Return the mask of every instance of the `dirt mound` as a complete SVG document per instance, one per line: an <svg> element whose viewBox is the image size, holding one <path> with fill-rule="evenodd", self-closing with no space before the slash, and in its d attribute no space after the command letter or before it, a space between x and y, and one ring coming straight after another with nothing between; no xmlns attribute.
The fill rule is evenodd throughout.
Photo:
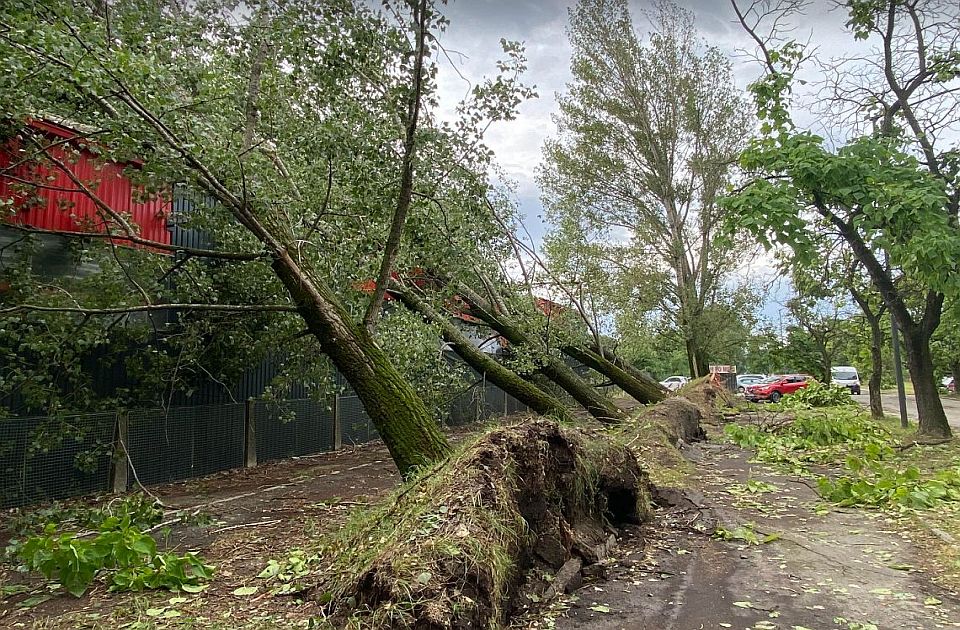
<svg viewBox="0 0 960 630"><path fill-rule="evenodd" d="M365 627L406 627L427 630L446 628L487 628L503 623L514 604L529 569L536 568L552 573L594 563L604 556L611 542L611 526L639 522L648 516L649 495L647 478L630 448L541 418L487 433L461 451L455 458L416 479L380 508L367 511L320 554L334 563L315 572L321 583L312 591L322 601L328 601L331 617Z"/></svg>
<svg viewBox="0 0 960 630"><path fill-rule="evenodd" d="M702 407L683 397L672 397L642 411L637 418L638 422L653 424L665 433L671 444L675 444L680 440L689 443L704 439L705 434L700 424L704 416Z"/></svg>
<svg viewBox="0 0 960 630"><path fill-rule="evenodd" d="M737 403L735 396L724 388L710 382L708 378L702 378L687 384L677 392L677 396L686 399L700 407L704 415L704 419L721 423L723 416L720 409L724 407L735 407Z"/></svg>

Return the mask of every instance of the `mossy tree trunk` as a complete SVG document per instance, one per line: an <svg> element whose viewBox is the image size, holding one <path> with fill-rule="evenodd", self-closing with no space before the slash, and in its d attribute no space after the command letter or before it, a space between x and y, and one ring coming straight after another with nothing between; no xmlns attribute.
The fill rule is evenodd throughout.
<svg viewBox="0 0 960 630"><path fill-rule="evenodd" d="M276 256L272 266L291 296L308 328L318 341L322 349L354 389L389 451L401 474L405 476L419 466L428 465L445 457L449 452L449 446L436 421L429 413L416 391L391 363L388 357L365 328L356 324L327 287L293 259L287 252L283 251Z"/></svg>
<svg viewBox="0 0 960 630"><path fill-rule="evenodd" d="M581 378L562 360L529 336L505 313L495 311L492 306L477 293L463 284L457 284L457 290L470 306L472 314L480 319L515 346L520 347L526 346L538 351L540 363L539 372L562 388L568 393L595 418L604 423L615 423L621 420L624 413L608 399Z"/></svg>
<svg viewBox="0 0 960 630"><path fill-rule="evenodd" d="M571 345L562 347L563 352L603 375L629 395L639 402L645 404L658 402L666 397L666 390L657 382L646 376L639 378L621 368L611 361L589 349Z"/></svg>
<svg viewBox="0 0 960 630"><path fill-rule="evenodd" d="M483 374L498 387L537 413L552 416L564 420L569 420L569 411L563 403L501 364L488 354L480 350L444 315L439 312L411 290L393 287L393 294L399 297L403 304L430 322L438 326L444 339L461 358L476 371Z"/></svg>

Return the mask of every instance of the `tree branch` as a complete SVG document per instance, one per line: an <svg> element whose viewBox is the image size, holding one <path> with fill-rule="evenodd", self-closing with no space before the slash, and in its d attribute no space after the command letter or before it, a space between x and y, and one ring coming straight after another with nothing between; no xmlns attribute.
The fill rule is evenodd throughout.
<svg viewBox="0 0 960 630"><path fill-rule="evenodd" d="M413 178L413 167L416 145L416 137L423 87L424 64L427 46L428 0L419 0L414 7L414 19L417 25L416 38L416 54L413 71L413 85L408 98L405 136L400 189L398 199L373 295L363 318L363 324L371 333L375 328L399 251L402 234L408 212L412 202Z"/></svg>
<svg viewBox="0 0 960 630"><path fill-rule="evenodd" d="M130 242L152 248L175 253L183 253L193 257L197 257L239 261L252 261L267 257L266 253L223 252L215 250L209 250L173 245L129 235L123 235L107 232L96 232L53 230L12 223L0 222L0 226L25 233L58 236L69 238L92 239L105 239Z"/></svg>
<svg viewBox="0 0 960 630"><path fill-rule="evenodd" d="M168 304L155 304L124 307L96 308L72 307L60 307L26 304L20 304L0 309L0 314L19 312L46 312L75 313L89 316L94 315L108 315L171 310L188 310L222 312L297 312L297 307L290 305L267 304L263 305L239 305L188 303L172 303Z"/></svg>

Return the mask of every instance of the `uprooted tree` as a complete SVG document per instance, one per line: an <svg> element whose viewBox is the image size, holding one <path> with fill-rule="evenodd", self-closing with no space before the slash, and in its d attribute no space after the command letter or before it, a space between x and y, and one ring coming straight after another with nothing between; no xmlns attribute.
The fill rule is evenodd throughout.
<svg viewBox="0 0 960 630"><path fill-rule="evenodd" d="M470 199L484 190L488 152L479 149L485 124L508 117L529 90L517 81L523 69L522 48L508 43L501 75L478 86L461 106L462 121L454 126L431 120L421 105L431 102L434 68L425 60L437 44L432 34L445 23L430 1L409 2L396 23L354 2L254 3L238 24L232 3L191 5L131 1L114 3L6 3L0 11L0 52L5 62L2 96L5 135L17 143L23 159L70 175L73 191L86 195L97 205L96 232L111 236L109 251L115 254L117 243L176 251L180 259L155 277L143 278L116 256L112 273L129 287L106 304L77 303L70 292L15 291L16 302L3 308L4 314L70 313L85 327L90 318L140 311L262 313L297 313L301 339L305 332L354 387L402 473L447 455L446 440L413 387L394 367L372 333L384 287L395 267L406 263L405 250L419 257L441 257L465 243L482 243L487 229L471 210ZM209 249L172 247L143 238L125 213L98 196L96 182L77 177L52 145L93 147L107 159L138 163L131 175L147 193L163 193L175 181L201 193L212 202L197 208L190 219L215 242ZM54 143L24 127L28 118L53 115L80 123L75 137ZM244 277L233 304L208 303L214 267L223 265ZM459 244L432 236L451 216L458 227ZM354 284L377 277L373 306ZM433 200L442 197L443 220L436 219ZM27 234L35 231L15 220L11 225ZM367 306L366 327L354 317Z"/></svg>

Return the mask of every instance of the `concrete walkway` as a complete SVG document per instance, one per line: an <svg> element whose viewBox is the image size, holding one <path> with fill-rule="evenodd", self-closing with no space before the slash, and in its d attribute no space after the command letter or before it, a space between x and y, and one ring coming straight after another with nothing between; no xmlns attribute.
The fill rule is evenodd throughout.
<svg viewBox="0 0 960 630"><path fill-rule="evenodd" d="M949 424L953 427L960 428L960 398L946 396L942 396L941 399ZM881 395L883 407L885 413L892 416L899 417L899 407L898 398L896 393L884 393ZM907 415L909 419L916 420L918 416L915 397L912 395L907 395ZM853 396L854 399L865 406L869 406L869 396L865 393L858 396Z"/></svg>

